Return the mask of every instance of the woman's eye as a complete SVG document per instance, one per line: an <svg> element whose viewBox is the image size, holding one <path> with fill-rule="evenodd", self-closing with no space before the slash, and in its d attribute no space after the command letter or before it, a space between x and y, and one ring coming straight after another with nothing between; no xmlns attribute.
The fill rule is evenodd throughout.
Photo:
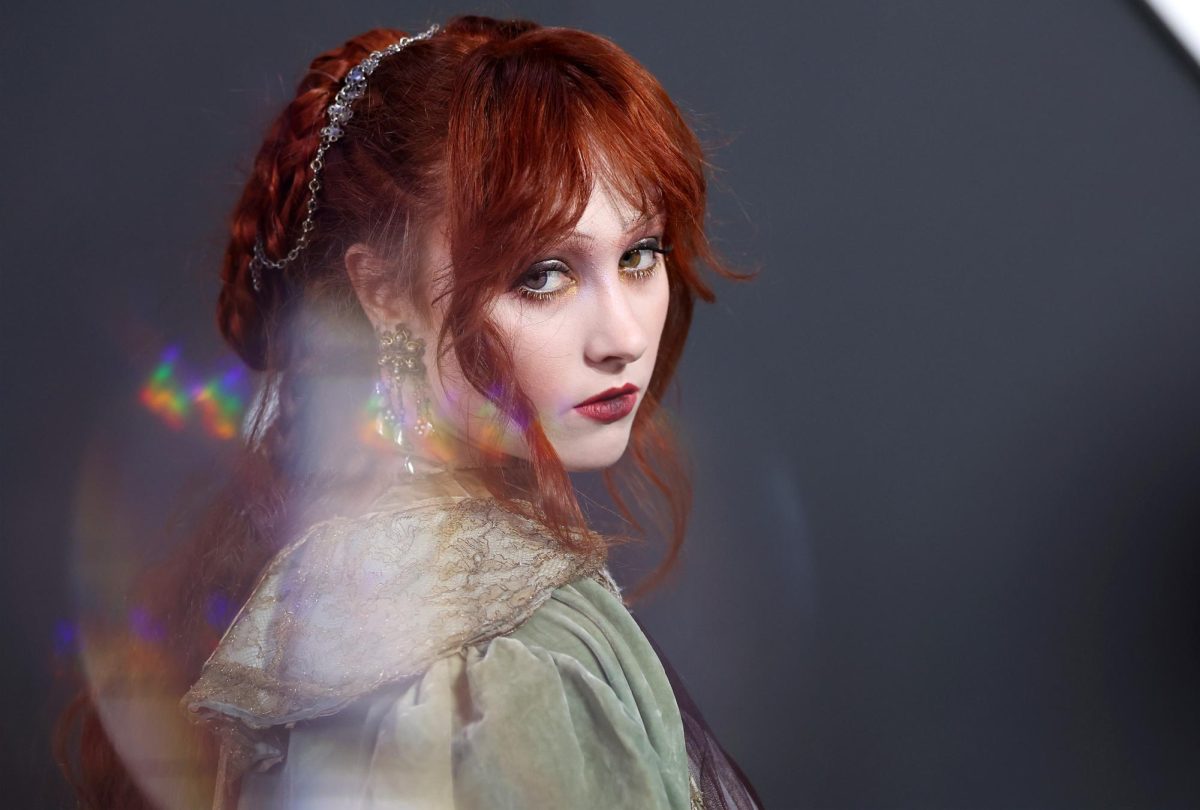
<svg viewBox="0 0 1200 810"><path fill-rule="evenodd" d="M665 254L670 249L664 249L656 238L646 240L627 251L620 259L620 267L631 275L640 276L648 274L658 263L658 254Z"/></svg>
<svg viewBox="0 0 1200 810"><path fill-rule="evenodd" d="M551 265L540 265L532 268L523 275L517 288L518 293L536 300L545 300L563 292L573 284L570 280L564 266L558 267Z"/></svg>

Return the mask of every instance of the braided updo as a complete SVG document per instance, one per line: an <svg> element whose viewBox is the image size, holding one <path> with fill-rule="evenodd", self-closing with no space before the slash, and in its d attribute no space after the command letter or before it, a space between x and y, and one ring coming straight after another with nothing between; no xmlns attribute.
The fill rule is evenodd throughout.
<svg viewBox="0 0 1200 810"><path fill-rule="evenodd" d="M268 255L283 255L300 228L312 175L311 162L321 140L320 130L326 123L326 111L349 71L369 54L400 40L404 32L375 28L314 59L301 81L295 97L271 124L253 164L252 172L230 218L230 239L224 255L221 277L223 283L218 303L217 320L222 335L249 366L259 371L280 368L283 358L272 352L272 336L288 291L303 283L318 281L310 276L320 272L320 264L307 257L283 269L263 274L262 290L253 290L250 267L255 241L261 238ZM321 254L336 233L330 221L336 211L327 200L347 196L338 183L353 183L355 178L342 176L332 167L325 172L323 202L319 209L322 228L318 226L310 254ZM363 160L361 155L345 155L345 151L364 152L368 146L361 137L350 137L337 150L352 163ZM379 104L379 92L373 92L359 103L360 122L371 115L370 106ZM326 281L336 284L338 280L333 272ZM338 163L335 153L328 161Z"/></svg>

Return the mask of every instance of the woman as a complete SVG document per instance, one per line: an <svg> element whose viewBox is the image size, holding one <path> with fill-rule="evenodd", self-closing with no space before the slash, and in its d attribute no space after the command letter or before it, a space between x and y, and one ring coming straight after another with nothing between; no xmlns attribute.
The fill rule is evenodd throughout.
<svg viewBox="0 0 1200 810"><path fill-rule="evenodd" d="M696 272L701 261L725 275L703 236L705 185L700 146L657 81L611 42L584 32L463 16L415 36L373 30L318 58L269 132L233 217L217 317L223 334L250 367L267 373L242 469L162 596L169 637L178 644L175 683L190 682L182 704L213 744L215 807L756 807L755 793L718 745L639 625L605 566L607 547L624 538L600 535L586 521L568 472L602 470L613 499L631 525L660 513L669 545L664 563L646 587L660 580L679 553L690 496L659 404L682 352L695 298L714 297ZM243 605L214 649L198 617L215 592Z"/></svg>

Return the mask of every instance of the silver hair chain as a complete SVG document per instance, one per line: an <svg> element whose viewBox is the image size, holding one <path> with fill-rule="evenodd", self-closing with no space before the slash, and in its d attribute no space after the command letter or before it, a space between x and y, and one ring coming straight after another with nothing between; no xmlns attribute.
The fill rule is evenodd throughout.
<svg viewBox="0 0 1200 810"><path fill-rule="evenodd" d="M314 214L318 207L317 196L321 188L320 173L324 166L324 157L328 149L344 135L343 126L353 115L352 107L354 102L365 94L367 79L383 59L398 52L411 43L431 37L441 27L435 23L421 34L406 36L384 49L372 52L350 71L326 112L328 123L321 131L321 140L316 153L309 165L313 175L308 184L309 195L305 205L306 215L295 244L282 259L272 260L266 254L265 248L261 235L256 239L250 264L252 286L256 293L262 291L262 269L280 270L293 261L308 244L314 225Z"/></svg>

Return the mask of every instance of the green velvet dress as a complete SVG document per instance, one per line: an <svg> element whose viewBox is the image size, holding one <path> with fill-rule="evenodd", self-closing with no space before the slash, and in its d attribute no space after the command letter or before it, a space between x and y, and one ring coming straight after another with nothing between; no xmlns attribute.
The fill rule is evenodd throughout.
<svg viewBox="0 0 1200 810"><path fill-rule="evenodd" d="M601 557L566 552L536 524L501 509L471 474L461 471L420 477L390 491L363 514L319 523L277 555L184 700L184 707L221 737L222 759L215 799L218 808L636 808L640 810L703 807L671 683L654 649L629 612Z"/></svg>

